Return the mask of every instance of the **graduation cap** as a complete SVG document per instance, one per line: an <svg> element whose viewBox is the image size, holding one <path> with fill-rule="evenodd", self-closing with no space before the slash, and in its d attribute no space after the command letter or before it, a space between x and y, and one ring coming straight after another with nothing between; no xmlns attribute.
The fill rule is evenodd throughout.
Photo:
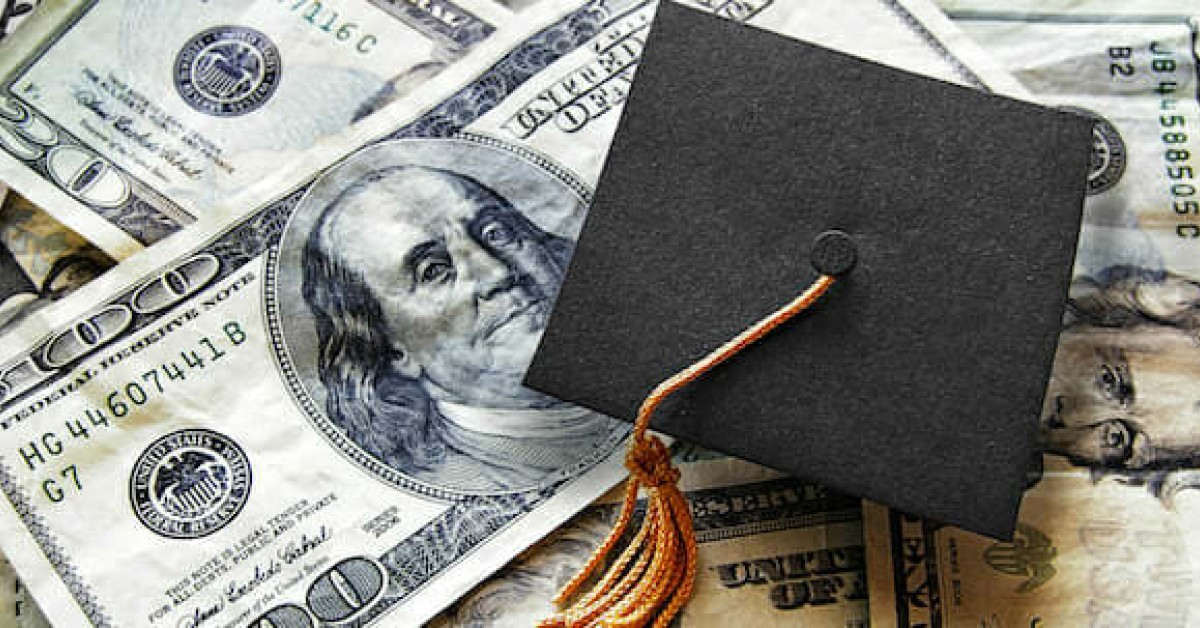
<svg viewBox="0 0 1200 628"><path fill-rule="evenodd" d="M1067 293L1085 187L1093 123L1078 116L929 79L662 2L557 305L524 382L534 388L620 418L633 419L647 394L666 377L690 365L787 303L822 276L838 278L820 300L786 324L671 396L653 416L653 429L907 511L1000 538L1011 538Z"/></svg>

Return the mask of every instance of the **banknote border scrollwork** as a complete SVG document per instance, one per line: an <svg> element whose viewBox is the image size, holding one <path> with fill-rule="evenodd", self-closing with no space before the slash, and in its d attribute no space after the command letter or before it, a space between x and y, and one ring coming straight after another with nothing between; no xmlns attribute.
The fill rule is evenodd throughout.
<svg viewBox="0 0 1200 628"><path fill-rule="evenodd" d="M105 159L108 166L130 184L131 189L125 200L117 207L109 208L90 204L63 189L63 193L74 198L141 243L147 245L162 239L195 221L195 216L164 197L129 172ZM21 97L13 88L17 81L36 64L48 49L98 4L100 0L89 0L78 7L74 13L55 28L51 35L40 42L35 53L27 55L0 87L4 98L12 99L24 107L37 112L44 122L52 127L57 138L61 140L55 147L65 144L78 146L90 154L97 155L91 146L63 128L32 103ZM8 151L9 157L38 173L44 180L53 181L44 162L51 149L47 149L43 155L29 160ZM162 208L152 202L147 198L154 198Z"/></svg>
<svg viewBox="0 0 1200 628"><path fill-rule="evenodd" d="M739 512L735 509L710 512L698 506L693 509L693 524L699 542L709 542L762 533L825 524L861 520L861 506L858 498L823 488L812 494L807 493L812 484L790 478L782 478L731 487L692 490L687 493L688 499L702 506L711 499L721 500L742 499L756 502L755 508ZM775 496L764 503L761 498L766 495ZM786 498L789 493L794 496L790 499Z"/></svg>
<svg viewBox="0 0 1200 628"><path fill-rule="evenodd" d="M423 113L413 122L368 144L374 144L388 139L455 136L541 70L582 45L607 24L648 5L650 0L596 0L559 20L508 53L447 100ZM541 491L493 496L470 496L454 503L445 516L428 523L418 532L382 555L381 560L393 578L403 557L428 558L417 546L445 540L452 530L461 542L454 545L452 555L440 555L441 562L429 562L427 569L444 569L469 557L480 541L512 527L520 518L571 481L567 480ZM195 254L210 252L221 259L221 270L212 282L227 278L279 240L286 217L311 185L315 177L283 193L273 202L212 236L194 249ZM28 497L21 493L11 470L0 459L0 487L89 620L97 626L112 626L112 621L40 519ZM896 0L878 0L894 11L951 65L962 63ZM369 615L354 622L361 626L417 593L424 584L391 592ZM159 319L161 314L139 315L113 342L130 337ZM39 385L40 389L60 380L91 355L65 365ZM137 287L132 283L116 292L105 304L128 303ZM0 411L9 412L30 395L28 390L0 403ZM30 353L42 350L53 336L49 334L31 344ZM90 0L84 7L94 6L99 0ZM464 515L470 507L480 510Z"/></svg>
<svg viewBox="0 0 1200 628"><path fill-rule="evenodd" d="M468 131L461 131L453 137L478 143L485 146L506 150L544 170L549 173L566 186L581 199L584 204L590 206L593 199L593 190L579 179L576 174L538 153L520 146L507 143L488 136L472 133Z"/></svg>
<svg viewBox="0 0 1200 628"><path fill-rule="evenodd" d="M468 18L459 24L449 27L442 21L432 16L431 10L424 10L416 3L391 0L367 0L375 7L437 42L443 47L454 53L458 53L489 37L497 28L475 15L465 7L457 6L443 0L432 0L427 4L434 8L444 8L438 5L449 5L454 8L449 12Z"/></svg>
<svg viewBox="0 0 1200 628"><path fill-rule="evenodd" d="M952 21L985 21L1045 23L1069 24L1074 23L1095 23L1108 24L1115 23L1138 24L1189 25L1191 20L1182 12L1176 15L1151 14L1126 14L1114 15L1078 13L1042 13L1018 10L984 10L955 8L946 10L946 14Z"/></svg>
<svg viewBox="0 0 1200 628"><path fill-rule="evenodd" d="M7 463L0 457L0 486L16 513L31 535L36 540L41 551L77 602L82 612L96 628L110 628L114 625L112 619L88 586L39 515L35 513L31 501L17 482Z"/></svg>
<svg viewBox="0 0 1200 628"><path fill-rule="evenodd" d="M472 496L455 504L448 510L397 545L379 556L379 562L384 565L389 575L389 587L384 599L363 617L366 621L384 614L396 605L420 591L432 581L431 576L459 563L471 555L483 541L510 528L547 498L548 494L508 494L504 495Z"/></svg>
<svg viewBox="0 0 1200 628"><path fill-rule="evenodd" d="M376 141L417 137L451 137L492 109L528 80L559 59L582 46L606 26L650 4L654 0L595 0L528 39L508 53L469 84L410 124Z"/></svg>
<svg viewBox="0 0 1200 628"><path fill-rule="evenodd" d="M940 40L906 8L900 4L898 0L878 0L886 7L898 16L910 29L924 40L970 87L988 93L993 91L981 78L964 63L949 51L945 44Z"/></svg>
<svg viewBox="0 0 1200 628"><path fill-rule="evenodd" d="M817 513L788 517L774 521L761 522L753 522L720 528L712 528L704 530L697 530L696 537L698 543L706 543L787 530L811 527L821 525L829 525L861 521L861 511L847 509L826 513Z"/></svg>

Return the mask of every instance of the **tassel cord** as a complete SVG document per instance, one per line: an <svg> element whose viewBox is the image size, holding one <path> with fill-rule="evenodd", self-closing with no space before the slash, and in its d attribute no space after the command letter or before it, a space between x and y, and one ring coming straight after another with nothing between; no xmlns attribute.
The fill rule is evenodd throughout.
<svg viewBox="0 0 1200 628"><path fill-rule="evenodd" d="M835 277L821 274L803 293L781 308L756 323L701 359L658 384L641 404L631 434L625 462L631 473L619 516L614 528L572 580L567 583L554 599L559 606L576 595L625 535L633 518L640 489L644 486L648 492L648 504L641 527L604 577L570 607L538 623L538 628L642 627L654 616L654 628L666 628L692 596L697 571L698 553L688 503L678 487L679 471L671 462L669 451L659 438L647 433L652 415L665 398L717 366L809 307L833 285Z"/></svg>

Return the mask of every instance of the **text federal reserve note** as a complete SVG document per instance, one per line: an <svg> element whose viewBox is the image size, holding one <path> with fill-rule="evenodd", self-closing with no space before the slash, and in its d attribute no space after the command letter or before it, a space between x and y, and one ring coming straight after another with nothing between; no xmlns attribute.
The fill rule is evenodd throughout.
<svg viewBox="0 0 1200 628"><path fill-rule="evenodd" d="M12 37L0 63L0 177L118 259L189 224L219 202L288 162L307 147L348 133L352 124L439 74L505 22L509 12L492 3L475 0L400 1L396 0L279 1L187 0L181 2L72 0L47 4Z"/></svg>
<svg viewBox="0 0 1200 628"><path fill-rule="evenodd" d="M415 91L370 119L395 122L387 133L351 146L318 147L320 170L278 172L262 185L279 193L267 202L224 209L227 222L204 221L113 269L0 340L0 544L52 619L65 625L240 626L260 620L284 627L338 623L410 625L426 620L609 488L620 477L619 450L627 426L523 389L518 384L546 321L651 22L654 4L637 0L539 5L523 14L522 31L501 28L469 56L438 78L463 78L451 97L424 107ZM903 3L857 0L855 20L867 13L894 25L861 44L866 55L901 51L940 77L985 87L987 73L958 57L945 29L923 21ZM849 29L840 13L803 7L812 20L787 19L791 5L764 3L748 18L799 35ZM798 597L810 579L794 568L778 585Z"/></svg>
<svg viewBox="0 0 1200 628"><path fill-rule="evenodd" d="M1154 3L1126 5L1118 16L1104 12L1112 3L1076 2L1058 12L1030 5L958 1L951 15L1044 103L1078 111L1095 118L1094 150L1079 249L1068 309L1040 422L1042 455L1033 467L1014 542L1001 543L882 509L867 510L873 626L1195 625L1200 617L1200 557L1196 511L1200 482L1200 314L1200 209L1196 177L1200 108L1197 102L1196 20L1185 15L1149 12Z"/></svg>
<svg viewBox="0 0 1200 628"><path fill-rule="evenodd" d="M681 487L690 504L697 533L700 567L695 594L679 618L679 625L704 627L740 623L749 626L796 626L850 628L867 626L865 558L859 501L733 458L684 463ZM430 623L430 628L514 628L531 626L554 611L552 597L579 569L612 527L619 510L620 496L616 490L527 551Z"/></svg>

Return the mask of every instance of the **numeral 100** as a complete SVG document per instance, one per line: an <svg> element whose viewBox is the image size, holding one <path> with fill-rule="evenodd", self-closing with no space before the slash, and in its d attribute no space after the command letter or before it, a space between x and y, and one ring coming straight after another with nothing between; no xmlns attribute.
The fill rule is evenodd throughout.
<svg viewBox="0 0 1200 628"><path fill-rule="evenodd" d="M151 314L162 311L181 302L207 285L220 274L220 260L211 254L203 253L190 258L142 284L133 294L128 305L114 303L101 308L54 335L42 347L18 362L7 365L0 373L0 403L41 383L63 369L112 342L133 325L135 314Z"/></svg>
<svg viewBox="0 0 1200 628"><path fill-rule="evenodd" d="M129 198L130 186L123 173L107 160L85 148L71 143L60 143L59 133L53 124L37 115L17 100L0 96L0 146L22 161L43 163L52 180L63 190L78 200L95 207L113 208L121 206Z"/></svg>
<svg viewBox="0 0 1200 628"><path fill-rule="evenodd" d="M377 562L365 557L353 557L339 562L316 578L307 591L304 607L293 603L276 606L249 623L249 628L311 628L328 623L340 624L356 619L372 607L382 598L387 582L386 572Z"/></svg>

